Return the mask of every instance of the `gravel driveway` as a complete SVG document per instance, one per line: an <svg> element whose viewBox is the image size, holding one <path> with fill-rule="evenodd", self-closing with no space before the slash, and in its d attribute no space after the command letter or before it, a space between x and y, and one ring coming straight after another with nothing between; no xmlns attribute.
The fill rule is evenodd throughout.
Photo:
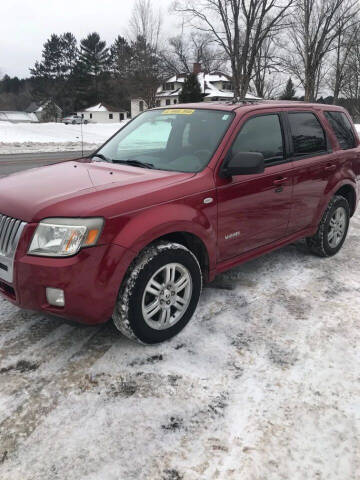
<svg viewBox="0 0 360 480"><path fill-rule="evenodd" d="M344 249L333 259L321 259L308 254L302 241L227 272L204 289L196 316L184 331L169 343L145 348L118 335L110 324L96 328L72 325L35 313L21 311L4 300L0 300L0 480L213 480L354 480L360 477L360 216L355 216Z"/></svg>

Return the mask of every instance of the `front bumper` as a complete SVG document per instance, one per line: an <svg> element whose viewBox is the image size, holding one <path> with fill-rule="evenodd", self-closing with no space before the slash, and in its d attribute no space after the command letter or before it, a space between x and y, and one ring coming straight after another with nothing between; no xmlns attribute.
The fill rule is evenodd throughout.
<svg viewBox="0 0 360 480"><path fill-rule="evenodd" d="M26 229L19 245L14 264L14 279L11 284L0 277L0 294L14 304L25 309L47 312L65 318L88 324L104 323L111 318L116 301L119 288L132 257L132 253L119 245L104 245L83 249L77 255L67 258L55 258L30 256L25 253L33 230L30 225ZM46 287L58 288L65 291L65 307L59 307L50 306L46 299Z"/></svg>

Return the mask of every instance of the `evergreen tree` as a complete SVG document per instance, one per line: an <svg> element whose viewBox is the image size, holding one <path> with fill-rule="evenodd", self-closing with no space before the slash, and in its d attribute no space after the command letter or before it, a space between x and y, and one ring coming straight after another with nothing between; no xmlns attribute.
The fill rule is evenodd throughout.
<svg viewBox="0 0 360 480"><path fill-rule="evenodd" d="M286 86L283 93L280 98L280 99L285 100L290 100L294 99L296 92L291 78L289 78L287 82Z"/></svg>
<svg viewBox="0 0 360 480"><path fill-rule="evenodd" d="M86 85L83 85L87 91L87 96L90 100L90 103L95 103L101 100L100 97L100 78L104 72L106 72L109 68L109 50L106 46L106 42L101 40L99 34L94 31L85 38L80 41L80 49L79 62L81 65L80 69L84 75L83 77Z"/></svg>
<svg viewBox="0 0 360 480"><path fill-rule="evenodd" d="M119 35L115 40L110 49L110 63L112 72L120 79L127 79L131 67L132 51L131 47L125 38L124 38Z"/></svg>
<svg viewBox="0 0 360 480"><path fill-rule="evenodd" d="M196 74L192 73L187 76L185 81L181 92L179 96L179 103L188 103L199 102L203 101L203 96L201 91L201 87Z"/></svg>

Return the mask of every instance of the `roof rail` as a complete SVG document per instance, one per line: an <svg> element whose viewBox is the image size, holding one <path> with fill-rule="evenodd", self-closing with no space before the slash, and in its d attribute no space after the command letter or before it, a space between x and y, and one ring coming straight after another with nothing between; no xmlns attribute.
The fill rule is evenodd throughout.
<svg viewBox="0 0 360 480"><path fill-rule="evenodd" d="M255 103L263 101L263 99L259 98L254 99L246 98L234 97L231 102L233 104L239 103L248 104Z"/></svg>

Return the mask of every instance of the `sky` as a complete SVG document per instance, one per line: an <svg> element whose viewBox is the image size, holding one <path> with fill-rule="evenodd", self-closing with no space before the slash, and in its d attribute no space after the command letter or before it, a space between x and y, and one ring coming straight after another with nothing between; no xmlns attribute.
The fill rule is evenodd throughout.
<svg viewBox="0 0 360 480"><path fill-rule="evenodd" d="M104 40L110 45L117 35L126 35L128 28L128 23L135 0L3 0L1 7L0 52L0 77L6 74L22 78L29 76L29 67L33 66L36 60L40 59L44 42L49 38L52 33L60 34L69 30L75 35L78 41L89 33L97 31ZM154 7L163 9L164 31L171 31L170 25L174 26L176 22L175 18L168 13L172 0L153 0Z"/></svg>

